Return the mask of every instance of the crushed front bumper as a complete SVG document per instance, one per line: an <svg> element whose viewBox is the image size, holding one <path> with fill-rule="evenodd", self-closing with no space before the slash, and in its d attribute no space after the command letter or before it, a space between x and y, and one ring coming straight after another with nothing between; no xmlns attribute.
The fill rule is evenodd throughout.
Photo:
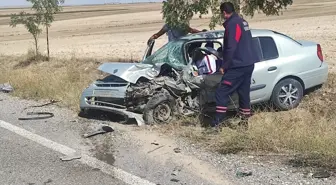
<svg viewBox="0 0 336 185"><path fill-rule="evenodd" d="M97 91L103 90L93 86L91 86L86 89L83 92L80 98L80 109L83 110L98 110L115 113L115 114L119 114L127 117L135 119L137 122L138 126L141 126L145 124L142 114L135 113L133 112L127 111L126 107L123 104L125 93L127 87L118 87L116 90L115 88L111 89L102 89L106 92L113 92L113 97L107 94L103 95L104 94L97 94ZM106 101L109 100L111 101Z"/></svg>

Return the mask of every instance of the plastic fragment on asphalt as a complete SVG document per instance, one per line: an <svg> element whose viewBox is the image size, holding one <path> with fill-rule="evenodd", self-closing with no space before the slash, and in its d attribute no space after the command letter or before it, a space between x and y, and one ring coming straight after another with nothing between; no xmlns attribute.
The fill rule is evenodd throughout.
<svg viewBox="0 0 336 185"><path fill-rule="evenodd" d="M73 153L72 155L64 156L63 156L59 158L63 161L69 161L77 159L80 159L81 158L81 154L79 153Z"/></svg>
<svg viewBox="0 0 336 185"><path fill-rule="evenodd" d="M109 132L113 132L114 130L112 127L104 125L100 125L97 129L98 130L88 133L84 134L84 138L88 138L99 134L104 134Z"/></svg>

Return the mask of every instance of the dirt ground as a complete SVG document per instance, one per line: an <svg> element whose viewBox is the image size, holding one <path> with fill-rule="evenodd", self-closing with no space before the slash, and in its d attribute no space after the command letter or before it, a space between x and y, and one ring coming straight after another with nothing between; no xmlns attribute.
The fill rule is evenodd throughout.
<svg viewBox="0 0 336 185"><path fill-rule="evenodd" d="M65 7L64 13L57 15L57 20L52 26L50 31L51 41L51 55L59 57L73 57L112 58L116 57L141 58L146 48L146 42L150 36L161 28L162 24L161 3L149 3L147 4L112 5ZM336 32L334 31L336 19L336 1L330 0L322 0L317 3L312 0L295 0L295 3L283 12L282 16L265 16L259 13L252 18L247 18L252 28L262 28L275 30L287 34L296 39L303 39L315 41L321 44L326 59L332 69L336 61L336 47L335 49ZM22 9L0 9L0 54L11 55L25 54L29 48L33 48L32 38L22 26L12 28L8 25L10 13L18 12ZM199 29L208 29L209 18L200 19L196 18L192 22L192 26ZM45 35L42 33L39 45L41 51L46 53L46 42ZM157 42L156 49L167 42L167 37L163 36ZM221 29L220 25L217 29Z"/></svg>

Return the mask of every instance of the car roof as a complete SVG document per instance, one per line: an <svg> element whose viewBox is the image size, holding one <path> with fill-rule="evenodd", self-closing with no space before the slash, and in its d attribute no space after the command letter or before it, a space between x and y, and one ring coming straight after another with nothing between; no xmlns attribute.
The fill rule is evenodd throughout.
<svg viewBox="0 0 336 185"><path fill-rule="evenodd" d="M186 40L203 39L219 39L224 37L224 29L220 30L215 30L204 32L197 33L193 34L189 34L180 38L182 40ZM269 36L274 34L275 32L271 30L265 29L251 29L252 36Z"/></svg>

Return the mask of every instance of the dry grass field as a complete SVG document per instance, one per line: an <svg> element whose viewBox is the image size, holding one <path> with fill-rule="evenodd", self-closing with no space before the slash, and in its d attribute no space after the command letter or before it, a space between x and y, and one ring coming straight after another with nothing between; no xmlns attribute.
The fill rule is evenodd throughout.
<svg viewBox="0 0 336 185"><path fill-rule="evenodd" d="M113 5L95 6L65 7L64 13L57 15L57 20L52 26L50 36L52 61L48 62L43 61L37 62L27 60L29 55L28 49L33 47L32 38L22 26L12 28L8 26L9 14L20 11L20 9L0 9L0 83L9 82L15 87L15 95L26 98L41 98L62 100L65 105L77 110L80 93L90 82L99 76L96 70L97 66L105 61L125 61L136 60L142 57L148 38L161 28L163 21L160 12L161 4L147 4ZM259 112L252 118L250 130L246 133L242 133L230 130L224 130L223 134L218 136L207 136L202 134L199 127L186 127L179 124L173 124L166 128L166 133L176 133L191 138L223 153L242 151L298 152L310 156L318 156L317 160L333 166L327 161L336 159L336 143L335 109L336 105L335 84L336 77L332 72L328 84L322 90L306 96L301 106L294 110L287 112ZM280 16L273 16L267 17L258 13L253 19L247 18L252 28L263 28L275 30L287 34L296 39L306 39L321 43L325 58L330 67L330 72L334 71L334 65L336 61L336 1L330 0L322 0L317 3L312 0L295 0L294 4ZM209 19L205 18L201 19L195 18L192 22L192 26L199 29L208 28ZM45 35L42 33L39 45L41 52L46 53ZM157 41L156 49L167 42L167 36L163 36Z"/></svg>
<svg viewBox="0 0 336 185"><path fill-rule="evenodd" d="M148 39L152 34L160 29L162 25L161 3L151 3L149 4L111 5L101 6L66 7L64 12L56 17L58 21L53 24L50 31L52 56L58 57L63 56L77 56L89 58L104 58L117 57L138 58L142 57ZM253 19L249 19L252 28L262 28L271 29L288 34L292 37L298 39L308 39L316 41L322 44L323 50L327 60L331 62L336 59L335 44L336 33L334 29L336 17L336 2L331 0L325 0L315 3L311 0L296 0L294 4L285 11L282 16L275 16L267 17L261 14L256 15ZM27 48L32 47L32 39L22 25L14 29L8 26L9 17L0 17L0 52L7 55L19 55L27 52ZM208 28L209 19L200 19L196 18L192 22L192 26L199 29ZM4 16L21 10L16 9L0 10L0 16ZM46 52L45 36L41 35L40 46L41 52ZM157 43L157 48L168 41L164 35ZM222 29L220 26L216 29Z"/></svg>

